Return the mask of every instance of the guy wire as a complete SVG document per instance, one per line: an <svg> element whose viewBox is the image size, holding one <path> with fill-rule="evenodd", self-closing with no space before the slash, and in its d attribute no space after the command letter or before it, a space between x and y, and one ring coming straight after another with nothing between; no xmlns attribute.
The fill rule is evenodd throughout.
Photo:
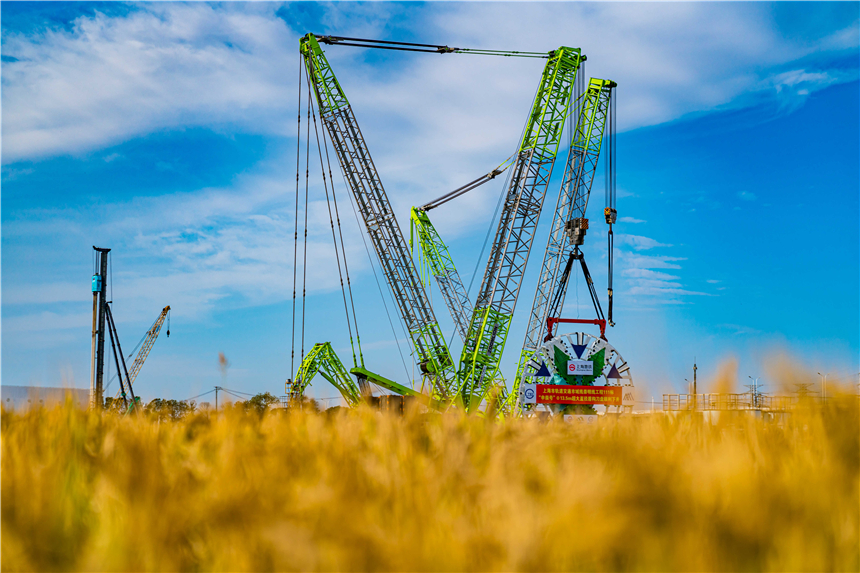
<svg viewBox="0 0 860 573"><path fill-rule="evenodd" d="M307 224L308 214L309 160L309 150L311 101L311 94L308 93L307 113L306 154L306 183L304 207L304 231L303 254L303 284L302 307L301 342L301 360L303 364L304 358L305 325L306 313L306 286L307 264Z"/></svg>
<svg viewBox="0 0 860 573"><path fill-rule="evenodd" d="M409 370L406 364L395 327L393 325L382 288L378 276L377 271L368 247L357 212L356 206L354 201L352 195L347 193L349 200L366 253L375 279L392 332L407 378L410 376ZM344 185L348 188L345 176L342 172L341 174L344 179ZM404 336L408 337L401 320L401 328L404 329Z"/></svg>
<svg viewBox="0 0 860 573"><path fill-rule="evenodd" d="M325 136L323 136L323 142L327 164L329 172L329 178L332 188L332 197L335 209L335 215L337 220L338 232L343 256L344 266L347 282L347 289L349 293L350 304L352 308L352 313L356 336L356 342L358 347L361 366L364 367L363 351L361 350L359 328L357 322L357 315L355 309L353 294L351 287L351 281L349 273L344 240L343 241L342 228L339 213L334 184L334 180L331 168L330 159Z"/></svg>
<svg viewBox="0 0 860 573"><path fill-rule="evenodd" d="M316 120L315 108L312 113L315 135L315 139L317 144L321 170L330 222L332 236L339 276L349 336L352 351L354 367L358 366L352 332L352 327L349 316L349 310L346 298L346 294L340 262L340 254L338 250L338 244L331 207L331 201L329 200L328 185L323 160L318 127ZM308 86L309 92L312 88L308 79Z"/></svg>
<svg viewBox="0 0 860 573"><path fill-rule="evenodd" d="M294 208L295 212L294 241L293 272L292 320L291 337L291 356L290 377L294 376L295 370L294 366L295 344L295 324L296 302L297 262L298 222L300 175L300 166L301 102L301 81L304 66L302 57L300 54L299 59L298 105L297 118L297 137L296 188Z"/></svg>

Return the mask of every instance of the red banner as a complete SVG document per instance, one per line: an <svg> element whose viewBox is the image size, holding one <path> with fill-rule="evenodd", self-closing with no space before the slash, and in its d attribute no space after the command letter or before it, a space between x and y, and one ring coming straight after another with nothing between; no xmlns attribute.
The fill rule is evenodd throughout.
<svg viewBox="0 0 860 573"><path fill-rule="evenodd" d="M536 402L544 404L599 404L621 406L622 402L622 386L586 386L564 385L552 385L536 384Z"/></svg>

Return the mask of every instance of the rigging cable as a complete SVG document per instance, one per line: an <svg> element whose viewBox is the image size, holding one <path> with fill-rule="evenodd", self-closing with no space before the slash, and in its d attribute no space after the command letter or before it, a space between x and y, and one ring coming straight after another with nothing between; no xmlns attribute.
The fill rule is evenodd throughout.
<svg viewBox="0 0 860 573"><path fill-rule="evenodd" d="M181 401L185 402L189 402L198 398L216 391L214 388L213 389L193 397L183 400Z"/></svg>
<svg viewBox="0 0 860 573"><path fill-rule="evenodd" d="M510 51L483 49L469 49L453 48L443 45L439 45L356 38L355 37L325 36L315 36L320 43L331 45L338 45L404 51L435 53L458 53L478 55L489 55L509 57L518 57L546 59L550 57L550 53L536 52Z"/></svg>
<svg viewBox="0 0 860 573"><path fill-rule="evenodd" d="M362 367L364 367L364 360L360 342L360 335L357 321L357 317L349 272L341 223L334 185L334 178L332 172L326 137L323 135L323 142L327 164L329 172L329 177L332 187L332 195L335 211L335 216L337 220L338 231L342 252L349 296L356 336L356 341L359 353L359 359Z"/></svg>
<svg viewBox="0 0 860 573"><path fill-rule="evenodd" d="M471 292L481 262L485 251L497 217L506 195L507 189L514 172L512 169L506 177L504 186L503 186L492 218L479 255L476 261L476 264L471 277L469 286L467 290L467 294ZM528 119L524 124L518 141L522 142L525 136L525 133L528 126ZM518 161L520 151L519 147L513 155L515 157L514 164ZM536 99L540 86L535 89L532 101ZM450 337L454 337L455 330Z"/></svg>
<svg viewBox="0 0 860 573"><path fill-rule="evenodd" d="M128 379L128 373L124 357L122 353L120 342L111 311L110 306L106 305L105 309L108 331L110 335L112 350L118 373L120 372L120 364L119 359L122 359L122 370L125 374L126 382L124 385L122 375L118 376L121 389L122 397L124 404L128 406L128 396L129 394L134 402L134 394ZM126 392L126 385L128 388L128 395Z"/></svg>
<svg viewBox="0 0 860 573"><path fill-rule="evenodd" d="M373 272L374 276L392 332L407 378L411 379L408 367L406 365L405 360L396 330L393 324L381 286L376 269L365 238L364 234L361 230L361 224L359 220L355 203L351 194L348 193L349 200L364 247ZM405 332L405 328L401 321L401 326L404 330L404 335L407 339L409 335ZM345 179L345 175L341 173L344 178L344 184L347 188L347 183Z"/></svg>
<svg viewBox="0 0 860 573"><path fill-rule="evenodd" d="M298 84L299 92L298 96L297 129L297 137L296 188L294 209L295 210L294 245L293 268L293 286L292 309L291 348L291 357L290 376L292 377L295 372L294 364L295 346L295 325L296 303L297 261L298 223L300 176L300 161L301 109L301 83L302 73L304 68L301 53L299 59L299 80Z"/></svg>
<svg viewBox="0 0 860 573"><path fill-rule="evenodd" d="M222 387L218 387L222 390L235 394L240 394L248 396L255 396L253 395L255 394L238 391L227 389Z"/></svg>
<svg viewBox="0 0 860 573"><path fill-rule="evenodd" d="M306 317L306 286L307 264L307 222L309 205L308 200L309 174L309 151L310 129L311 95L309 92L308 97L307 109L306 160L306 184L304 206L304 231L303 254L303 283L302 306L301 341L301 361L304 362L305 321Z"/></svg>
<svg viewBox="0 0 860 573"><path fill-rule="evenodd" d="M503 172L512 165L517 153L515 153L510 156L497 167L488 173L450 192L417 208L426 212L452 200L490 181Z"/></svg>
<svg viewBox="0 0 860 573"><path fill-rule="evenodd" d="M154 321L150 327L144 334L133 349L129 353L126 358L130 360L142 344L147 337L151 334L154 329L156 324L161 317L159 313L159 317ZM168 325L168 334L169 332L169 310L167 315Z"/></svg>
<svg viewBox="0 0 860 573"><path fill-rule="evenodd" d="M614 260L614 241L613 224L616 220L617 215L616 204L616 126L615 121L616 91L614 90L610 93L608 141L605 163L606 172L605 177L606 221L609 225L608 240L608 324L614 327L613 316L613 282Z"/></svg>
<svg viewBox="0 0 860 573"><path fill-rule="evenodd" d="M104 254L107 258L107 262L108 274L111 278L111 279L108 283L104 285L104 295L100 294L100 304L106 309L108 303L101 299L107 298L112 301L112 297L107 296L109 287L112 290L112 271L110 251ZM105 359L107 363L108 376L110 376L110 361ZM102 401L104 401L105 388L102 388ZM104 339L104 328L99 335ZM117 367L117 376L120 376L119 368ZM107 277L102 277L102 281L107 281ZM122 382L120 377L120 385L122 388ZM110 328L106 323L106 328Z"/></svg>
<svg viewBox="0 0 860 573"><path fill-rule="evenodd" d="M358 368L358 361L356 356L348 303L347 298L340 261L342 255L338 250L338 243L337 236L335 232L334 220L331 207L332 203L329 198L328 186L323 159L319 133L316 118L315 108L312 113L314 128L326 198L327 207L328 211L339 276L352 353L354 366ZM341 250L343 254L344 265L346 265L346 255L342 240L342 233L341 235ZM334 183L329 162L329 176L332 186L332 194L334 194ZM327 147L327 143L324 136L323 140L326 145L326 159L329 160ZM312 89L310 83L310 78L307 78L309 91ZM338 217L338 228L340 231L340 222ZM358 335L357 326L356 322L356 338Z"/></svg>
<svg viewBox="0 0 860 573"><path fill-rule="evenodd" d="M350 322L348 306L340 261L340 254L334 226L334 222L331 207L331 202L329 198L328 183L324 166L318 128L316 120L315 109L312 113L315 135L323 181L326 199L326 203L329 216L332 237L343 300L353 358L353 362L354 366L358 366L355 352L354 341L352 333L352 326ZM311 89L309 78L308 80L308 88Z"/></svg>

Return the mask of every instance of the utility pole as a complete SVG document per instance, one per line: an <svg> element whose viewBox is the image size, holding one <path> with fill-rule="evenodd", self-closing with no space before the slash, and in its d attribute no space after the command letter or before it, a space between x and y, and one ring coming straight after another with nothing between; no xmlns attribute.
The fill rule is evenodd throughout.
<svg viewBox="0 0 860 573"><path fill-rule="evenodd" d="M695 360L694 358L694 363L693 372L694 370L693 379L693 392L695 396L697 393L697 365Z"/></svg>
<svg viewBox="0 0 860 573"><path fill-rule="evenodd" d="M818 375L822 378L822 398L824 403L826 404L827 394L826 395L826 390L827 374L821 374L819 371Z"/></svg>
<svg viewBox="0 0 860 573"><path fill-rule="evenodd" d="M99 409L103 408L104 346L106 297L107 287L107 277L108 255L111 249L92 247L97 252L98 264L98 273L92 276L93 310L93 321L91 359L91 372L90 403L91 407Z"/></svg>
<svg viewBox="0 0 860 573"><path fill-rule="evenodd" d="M693 409L696 410L697 406L697 366L695 357L694 356L693 379Z"/></svg>
<svg viewBox="0 0 860 573"><path fill-rule="evenodd" d="M217 413L218 407L218 392L221 388L218 386L216 386L215 389L216 406L215 409Z"/></svg>

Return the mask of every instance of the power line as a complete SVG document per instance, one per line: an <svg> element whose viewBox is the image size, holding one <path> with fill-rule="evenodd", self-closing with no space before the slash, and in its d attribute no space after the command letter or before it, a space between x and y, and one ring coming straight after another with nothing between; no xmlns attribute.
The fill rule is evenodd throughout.
<svg viewBox="0 0 860 573"><path fill-rule="evenodd" d="M213 388L212 390L208 391L196 396L183 400L184 402L188 402L192 400L194 400L198 398L216 391L217 390Z"/></svg>

